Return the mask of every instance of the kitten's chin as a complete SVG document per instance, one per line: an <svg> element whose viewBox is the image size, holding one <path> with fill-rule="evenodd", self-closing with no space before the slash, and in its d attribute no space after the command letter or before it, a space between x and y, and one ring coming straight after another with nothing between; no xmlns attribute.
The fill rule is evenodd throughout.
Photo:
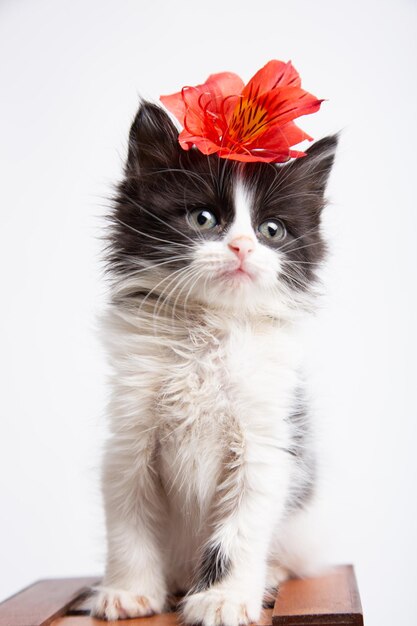
<svg viewBox="0 0 417 626"><path fill-rule="evenodd" d="M195 294L199 300L205 303L209 308L227 310L240 314L268 310L275 307L277 303L276 298L272 296L271 290L261 283L258 278L245 269L240 268L232 270L223 270L198 285Z"/></svg>

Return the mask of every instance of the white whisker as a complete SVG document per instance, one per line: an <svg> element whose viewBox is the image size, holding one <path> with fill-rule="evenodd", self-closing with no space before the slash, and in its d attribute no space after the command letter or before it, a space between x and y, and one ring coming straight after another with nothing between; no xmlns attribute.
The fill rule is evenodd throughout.
<svg viewBox="0 0 417 626"><path fill-rule="evenodd" d="M188 236L183 232L180 231L169 223L158 216L153 212L147 209L142 205L133 200L131 200L132 204L138 208L140 210L152 216L153 218L167 226L172 230L177 233L189 240L193 244L195 243L193 239Z"/></svg>
<svg viewBox="0 0 417 626"><path fill-rule="evenodd" d="M151 235L148 233L138 230L138 229L127 224L118 218L113 216L113 219L125 227L140 235L147 237L153 240L159 241L170 245L171 246L178 246L190 249L191 247L190 245L184 244L177 242L173 242L166 239L161 238Z"/></svg>

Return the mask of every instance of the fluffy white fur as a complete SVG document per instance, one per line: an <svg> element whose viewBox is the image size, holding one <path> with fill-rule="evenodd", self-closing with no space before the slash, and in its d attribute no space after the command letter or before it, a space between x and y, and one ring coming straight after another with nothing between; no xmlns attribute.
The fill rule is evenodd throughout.
<svg viewBox="0 0 417 626"><path fill-rule="evenodd" d="M106 316L104 332L114 372L112 401L109 408L111 433L104 457L103 483L108 537L108 559L103 585L98 589L93 614L110 619L147 615L164 610L169 592L178 590L191 591L184 599L182 609L185 622L209 625L239 626L259 618L265 588L274 587L291 573L301 576L312 572L317 562L309 547L307 508L289 514L285 507L300 470L289 451L292 435L289 416L296 408L296 391L300 383L300 352L297 329L300 309L310 306L306 295L303 301L276 279L282 270L279 254L258 242L250 222L251 195L239 182L235 192L236 218L224 241L203 241L195 247L194 260L185 270L168 274L163 265L154 269L146 267L134 277L115 286L115 300ZM205 546L217 544L231 565L224 579L204 590L192 587ZM233 273L239 262L227 243L239 236L250 238L254 247L243 263L247 274ZM153 296L138 304L117 303L117 299L133 285L154 287Z"/></svg>

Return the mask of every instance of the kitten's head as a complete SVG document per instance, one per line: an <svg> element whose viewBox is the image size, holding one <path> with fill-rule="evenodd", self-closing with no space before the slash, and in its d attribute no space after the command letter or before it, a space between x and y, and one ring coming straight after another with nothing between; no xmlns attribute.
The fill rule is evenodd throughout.
<svg viewBox="0 0 417 626"><path fill-rule="evenodd" d="M123 297L159 298L159 302L173 300L187 306L198 301L210 307L275 314L302 306L316 278L315 272L324 256L325 246L320 234L320 216L324 203L325 186L333 163L337 140L335 135L314 143L307 151L307 156L285 164L243 163L220 158L216 155L206 156L194 148L185 152L178 144L178 131L164 110L153 104L143 102L132 125L129 141L129 150L124 179L120 186L113 214L110 266Z"/></svg>

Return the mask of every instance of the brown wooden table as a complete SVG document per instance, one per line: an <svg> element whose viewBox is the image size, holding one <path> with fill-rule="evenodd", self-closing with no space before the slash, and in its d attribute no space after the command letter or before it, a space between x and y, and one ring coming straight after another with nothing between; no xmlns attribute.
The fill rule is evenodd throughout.
<svg viewBox="0 0 417 626"><path fill-rule="evenodd" d="M363 617L360 599L353 567L348 565L336 567L325 576L302 580L290 580L281 586L273 608L264 610L257 626L316 626L320 625L333 626L363 626ZM0 604L0 626L102 626L107 623L89 616L90 586L99 583L99 577L52 579L38 581ZM179 626L181 622L178 614L174 611L155 616L109 622L121 626Z"/></svg>

